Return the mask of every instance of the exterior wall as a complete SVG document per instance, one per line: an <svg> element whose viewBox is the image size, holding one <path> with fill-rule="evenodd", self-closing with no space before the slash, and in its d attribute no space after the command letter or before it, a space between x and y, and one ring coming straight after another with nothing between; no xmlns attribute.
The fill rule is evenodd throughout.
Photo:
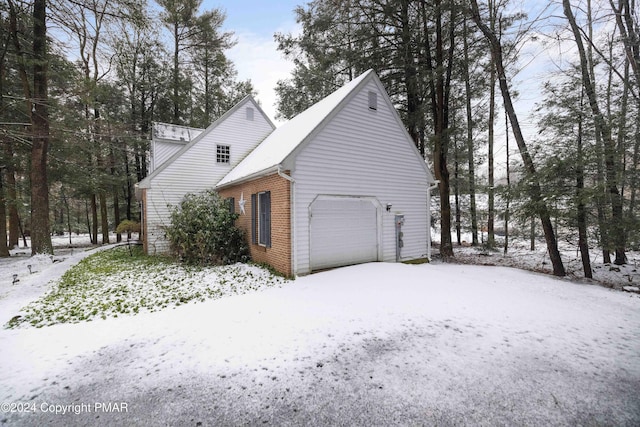
<svg viewBox="0 0 640 427"><path fill-rule="evenodd" d="M145 218L147 232L145 239L148 254L165 253L169 250L165 234L164 227L170 224L170 206L177 206L187 193L196 193L213 187L223 177L273 130L267 119L259 112L252 102L247 102L239 107L223 121L210 131L206 131L185 151L179 157L175 158L162 169L157 170L157 174L150 176L150 184L146 191ZM230 164L216 163L216 144L230 145ZM250 121L246 119L246 106L254 108L254 120Z"/></svg>
<svg viewBox="0 0 640 427"><path fill-rule="evenodd" d="M288 276L292 276L290 215L291 203L291 185L288 180L275 173L271 175L219 190L219 194L224 198L234 197L235 201L235 212L240 214L236 225L245 230L249 244L252 260L261 263L266 263L274 267L279 272ZM271 191L271 248L252 243L251 235L252 229L251 224L252 214L251 195L266 191ZM244 215L240 212L239 202L242 196L246 202Z"/></svg>
<svg viewBox="0 0 640 427"><path fill-rule="evenodd" d="M380 87L372 80L361 89L322 129L296 156L294 165L285 165L291 168L294 181L294 228L295 274L310 273L309 206L318 195L336 195L370 197L376 199L382 206L381 236L379 252L383 261L393 262L396 258L395 225L395 214L405 214L402 260L415 259L428 256L430 222L427 196L430 177L420 156L397 119L395 111ZM368 91L378 92L377 110L368 109ZM387 203L392 205L390 211L386 210Z"/></svg>
<svg viewBox="0 0 640 427"><path fill-rule="evenodd" d="M179 142L157 141L153 141L152 143L150 160L149 169L149 173L151 173L166 161L172 156L186 145L187 142Z"/></svg>
<svg viewBox="0 0 640 427"><path fill-rule="evenodd" d="M189 142L202 133L205 129L196 128L166 123L154 123L152 130L152 140L149 167L149 173L151 173Z"/></svg>

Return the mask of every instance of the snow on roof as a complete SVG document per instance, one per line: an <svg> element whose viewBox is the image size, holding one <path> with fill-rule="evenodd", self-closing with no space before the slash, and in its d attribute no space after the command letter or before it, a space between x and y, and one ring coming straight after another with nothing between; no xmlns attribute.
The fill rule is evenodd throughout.
<svg viewBox="0 0 640 427"><path fill-rule="evenodd" d="M368 70L357 78L348 83L284 124L274 131L243 160L234 168L218 183L216 187L221 187L259 174L277 167L352 93L365 79L374 74L374 70Z"/></svg>
<svg viewBox="0 0 640 427"><path fill-rule="evenodd" d="M187 143L196 137L204 131L204 129L165 123L155 122L153 125L153 130L152 135L154 140L160 139L175 142L182 142Z"/></svg>

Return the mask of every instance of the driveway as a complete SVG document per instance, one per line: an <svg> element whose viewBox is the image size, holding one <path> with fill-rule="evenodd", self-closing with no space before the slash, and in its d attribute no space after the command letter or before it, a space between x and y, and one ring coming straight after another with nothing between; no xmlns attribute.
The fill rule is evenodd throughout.
<svg viewBox="0 0 640 427"><path fill-rule="evenodd" d="M0 330L4 374L0 384L4 403L26 403L26 413L2 413L0 420L9 425L627 425L640 425L640 300L639 296L507 268L436 264L419 266L375 263L333 270L300 278L281 288L129 317L36 329Z"/></svg>

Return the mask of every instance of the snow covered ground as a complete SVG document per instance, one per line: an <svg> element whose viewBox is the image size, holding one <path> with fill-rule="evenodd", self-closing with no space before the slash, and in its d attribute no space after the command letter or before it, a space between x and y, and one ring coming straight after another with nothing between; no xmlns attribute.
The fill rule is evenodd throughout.
<svg viewBox="0 0 640 427"><path fill-rule="evenodd" d="M82 323L0 331L0 361L4 371L0 380L1 423L11 425L204 425L272 424L281 425L380 425L399 424L454 425L640 425L640 295L508 268L434 263L418 265L372 263L313 274L261 292L190 304L157 312ZM0 262L0 316L5 317L46 291L47 283L87 253L78 249L72 254L58 255L66 260L52 264L48 257L18 257ZM11 285L14 270L20 274L20 283Z"/></svg>

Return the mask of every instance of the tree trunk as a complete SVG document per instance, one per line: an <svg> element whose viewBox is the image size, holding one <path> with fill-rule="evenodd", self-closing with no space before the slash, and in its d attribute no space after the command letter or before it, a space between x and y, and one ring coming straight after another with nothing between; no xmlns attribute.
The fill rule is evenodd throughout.
<svg viewBox="0 0 640 427"><path fill-rule="evenodd" d="M453 62L452 58L454 30L455 22L450 22L450 44L448 61L445 65L444 44L444 32L442 27L443 9L441 0L435 0L435 7L436 11L435 15L436 25L435 34L436 38L435 55L435 65L431 56L431 49L428 39L426 15L423 8L423 23L425 34L425 44L426 64L429 75L429 83L431 95L431 108L434 122L433 155L435 177L439 182L439 188L441 219L441 236L440 253L443 258L454 257L451 235L450 177L447 165L447 160L449 140L449 107L450 79ZM454 5L452 5L450 21L455 20Z"/></svg>
<svg viewBox="0 0 640 427"><path fill-rule="evenodd" d="M531 217L530 226L530 249L531 251L535 251L536 243L536 230L535 217L533 216Z"/></svg>
<svg viewBox="0 0 640 427"><path fill-rule="evenodd" d="M487 190L488 198L487 229L487 246L492 249L495 245L495 202L494 159L495 120L495 115L496 105L495 101L496 71L495 58L492 52L490 60L490 75L489 79L490 91L489 106L488 129L488 186ZM496 30L496 16L495 3L489 0L489 28L494 34Z"/></svg>
<svg viewBox="0 0 640 427"><path fill-rule="evenodd" d="M119 202L118 185L114 184L112 187L113 202L114 222L116 229L120 222L120 209ZM110 171L113 182L116 182L116 157L113 148L113 144L114 142L112 137L112 143L110 146L109 160L110 162ZM116 233L116 242L122 242L122 237L121 233Z"/></svg>
<svg viewBox="0 0 640 427"><path fill-rule="evenodd" d="M173 115L173 119L175 124L180 124L179 94L179 27L177 21L174 25L174 36L173 71Z"/></svg>
<svg viewBox="0 0 640 427"><path fill-rule="evenodd" d="M414 61L414 56L412 46L412 31L409 19L409 0L401 0L400 5L401 46L404 78L406 87L407 105L407 129L410 136L416 146L421 152L422 157L425 158L424 146L421 147L419 140L419 117L421 113L418 89L417 70Z"/></svg>
<svg viewBox="0 0 640 427"><path fill-rule="evenodd" d="M6 211L5 194L3 186L3 179L0 173L0 257L10 257L9 249L7 243L7 232Z"/></svg>
<svg viewBox="0 0 640 427"><path fill-rule="evenodd" d="M470 203L471 230L472 238L472 246L478 246L478 225L476 199L475 170L475 166L473 132L474 128L471 101L471 89L469 71L469 67L467 19L463 18L463 37L464 63L462 70L464 74L466 106L467 128L468 171L469 174L468 179Z"/></svg>
<svg viewBox="0 0 640 427"><path fill-rule="evenodd" d="M618 187L618 169L616 165L616 148L612 136L610 127L604 119L597 102L595 89L592 78L589 72L589 68L580 30L575 20L569 0L563 0L563 7L564 13L568 20L572 30L580 58L583 83L594 118L596 131L601 134L603 140L605 153L605 175L612 207L612 239L614 244L616 257L614 263L620 265L626 263L624 221L622 207L622 199Z"/></svg>
<svg viewBox="0 0 640 427"><path fill-rule="evenodd" d="M639 29L636 20L635 0L630 4L628 0L618 0L618 7L616 7L613 0L609 0L615 16L617 25L621 35L620 39L624 43L626 58L632 68L636 84L640 86L640 38Z"/></svg>
<svg viewBox="0 0 640 427"><path fill-rule="evenodd" d="M454 180L453 184L454 188L455 221L456 237L457 246L461 246L461 220L460 199L459 176L459 157L458 146L457 141L454 141Z"/></svg>
<svg viewBox="0 0 640 427"><path fill-rule="evenodd" d="M636 222L635 217L635 208L639 186L638 174L640 171L639 165L640 161L640 114L636 114L635 119L636 118L634 140L634 145L631 163L631 169L632 171L629 184L631 193L629 197L628 212L629 223L635 226ZM638 111L640 111L640 99L637 104Z"/></svg>
<svg viewBox="0 0 640 427"><path fill-rule="evenodd" d="M506 74L503 63L502 47L494 32L482 21L476 0L471 0L472 16L477 25L488 40L495 64L500 87L504 102L506 113L508 114L514 136L518 146L529 182L529 195L536 208L542 224L549 255L553 268L553 274L557 276L565 276L566 274L558 248L555 233L552 225L548 208L542 196L540 184L536 172L535 166L527 148L512 101L507 82Z"/></svg>
<svg viewBox="0 0 640 427"><path fill-rule="evenodd" d="M18 246L20 236L19 215L18 211L16 181L15 169L13 159L14 158L12 144L6 140L6 145L5 145L7 157L6 167L5 171L7 203L9 226L9 240L8 242L10 249Z"/></svg>
<svg viewBox="0 0 640 427"><path fill-rule="evenodd" d="M576 217L579 239L578 243L580 251L584 274L585 278L592 278L592 272L589 253L587 226L587 213L585 204L584 177L583 142L583 133L582 98L581 101L581 107L578 125L577 148L576 175Z"/></svg>
<svg viewBox="0 0 640 427"><path fill-rule="evenodd" d="M106 244L110 243L109 236L108 212L107 205L107 199L105 191L101 191L99 195L100 209L101 224L102 238L102 244Z"/></svg>
<svg viewBox="0 0 640 427"><path fill-rule="evenodd" d="M90 201L91 215L91 242L94 244L98 244L98 221L97 200L96 193L92 193Z"/></svg>
<svg viewBox="0 0 640 427"><path fill-rule="evenodd" d="M506 179L507 183L506 196L506 207L504 215L504 248L503 253L506 255L508 251L509 241L509 231L510 209L511 190L510 183L511 185L510 174L510 158L509 135L509 127L508 118L505 114L505 125L506 155Z"/></svg>
<svg viewBox="0 0 640 427"><path fill-rule="evenodd" d="M33 53L34 57L33 74L34 87L33 92L34 103L32 117L32 130L31 169L30 173L31 189L31 232L32 254L44 253L53 254L53 249L50 232L49 217L49 198L47 172L47 156L49 140L49 127L47 81L46 16L46 0L34 0L33 19Z"/></svg>

